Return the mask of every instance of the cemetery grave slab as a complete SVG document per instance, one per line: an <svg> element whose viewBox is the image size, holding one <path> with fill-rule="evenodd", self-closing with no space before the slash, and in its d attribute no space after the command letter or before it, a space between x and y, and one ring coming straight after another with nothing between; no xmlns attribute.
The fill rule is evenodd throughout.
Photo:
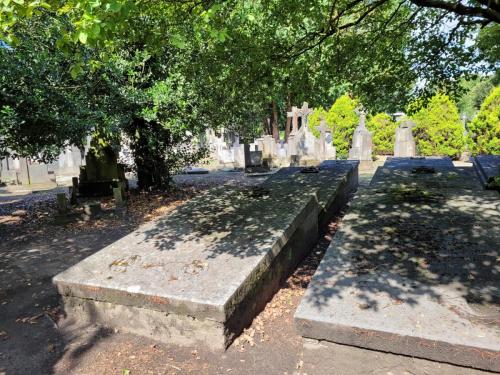
<svg viewBox="0 0 500 375"><path fill-rule="evenodd" d="M390 188L394 189L399 188L415 188L458 189L479 190L481 186L475 175L474 169L465 167L457 168L453 164L450 158L388 158L382 167L378 167L370 183L371 187Z"/></svg>
<svg viewBox="0 0 500 375"><path fill-rule="evenodd" d="M496 193L451 186L439 189L408 185L401 187L385 186L368 187L356 196L309 286L295 315L296 328L304 338L315 339L304 346L305 352L332 349L332 359L339 347L333 344L342 344L376 351L401 355L402 362L409 356L429 360L430 372L438 374L443 362L456 366L456 373L469 373L458 366L470 367L490 371L500 371L500 268L498 261L500 246L500 201ZM439 165L429 163L439 171Z"/></svg>
<svg viewBox="0 0 500 375"><path fill-rule="evenodd" d="M212 189L192 199L167 216L149 223L58 275L53 280L63 298L65 310L70 319L100 324L171 343L190 345L201 342L212 348L225 349L262 308L278 288L280 283L307 253L317 240L319 207L315 187L299 192L294 184L276 184L253 187L220 187ZM345 176L350 170L337 172Z"/></svg>
<svg viewBox="0 0 500 375"><path fill-rule="evenodd" d="M317 197L320 211L319 216L319 224L321 229L341 207L347 202L349 193L357 189L358 183L358 169L359 161L354 161L326 160L320 164L317 169L317 173L307 173L308 167L294 167L284 168L280 170L263 183L263 186L271 186L279 184L293 185L295 190L301 194L307 194L311 191L317 191Z"/></svg>
<svg viewBox="0 0 500 375"><path fill-rule="evenodd" d="M473 163L482 185L486 188L496 189L500 190L500 181L495 184L495 179L500 179L500 155L479 155L473 158Z"/></svg>

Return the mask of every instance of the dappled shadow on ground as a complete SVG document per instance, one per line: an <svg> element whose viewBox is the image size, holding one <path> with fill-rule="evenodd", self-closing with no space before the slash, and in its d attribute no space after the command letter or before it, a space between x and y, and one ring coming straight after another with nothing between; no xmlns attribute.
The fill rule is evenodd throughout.
<svg viewBox="0 0 500 375"><path fill-rule="evenodd" d="M63 354L65 350L66 339L54 324L62 315L58 309L59 297L51 282L51 277L105 246L128 232L119 230L114 232L109 232L104 236L97 233L81 233L66 237L62 231L49 238L29 237L14 240L4 241L0 244L0 332L4 332L0 337L0 372L4 371L8 374L29 373L50 374L52 366Z"/></svg>
<svg viewBox="0 0 500 375"><path fill-rule="evenodd" d="M133 196L130 203L131 213L121 216L107 214L95 220L61 226L53 225L52 220L22 221L18 224L0 224L0 373L15 374L33 373L44 374L53 374L53 365L66 354L77 362L80 357L108 333L92 331L83 341L80 337L87 329L80 327L74 337L65 336L54 324L64 313L58 309L60 299L51 281L53 276L129 233L141 223L166 212L184 198L184 194L165 196L155 195ZM38 202L27 215L28 219L34 216L39 217L45 211L51 219L55 213L55 201ZM70 346L74 341L77 346Z"/></svg>
<svg viewBox="0 0 500 375"><path fill-rule="evenodd" d="M479 190L459 188L460 180L456 181L458 187L440 188L428 188L429 184L415 183L405 184L403 179L390 176L389 180L395 182L384 184L384 178L374 180L371 187L359 192L343 222L342 226L309 287L306 301L320 311L334 305L336 300L348 300L362 309L383 310L386 304L416 306L426 300L434 301L445 306L453 313L474 323L490 326L500 325L500 265L498 261L500 246L500 201L497 194ZM476 183L464 182L464 186L472 186Z"/></svg>
<svg viewBox="0 0 500 375"><path fill-rule="evenodd" d="M207 260L222 255L243 258L261 255L271 250L275 254L286 242L319 201L320 206L330 204L340 185L346 185L346 174L352 167L346 164L337 168L326 168L315 174L300 173L300 168L286 168L276 174L259 186L247 186L213 189L206 193L195 198L166 218L159 220L152 226L137 234L137 241L142 245L151 244L153 250L168 251L197 249Z"/></svg>

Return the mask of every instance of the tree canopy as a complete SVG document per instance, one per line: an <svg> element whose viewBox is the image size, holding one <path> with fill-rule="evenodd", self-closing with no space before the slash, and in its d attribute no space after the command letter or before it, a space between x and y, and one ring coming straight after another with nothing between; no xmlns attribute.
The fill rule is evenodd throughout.
<svg viewBox="0 0 500 375"><path fill-rule="evenodd" d="M0 89L0 149L25 155L49 157L65 144L80 142L89 132L103 142L111 142L124 132L133 140L147 135L152 138L155 128L170 139L159 148L178 146L207 127L235 129L243 138L250 138L263 126L267 132L285 127L287 109L306 101L314 108L329 108L337 99L344 102L346 93L357 98L371 113L402 109L415 98L429 98L437 92L455 93L464 77L497 69L498 1L469 1L457 4L443 0L384 0L368 1L328 0L265 0L247 1L187 0L183 1L101 0L39 1L7 0L0 3L0 39L8 43L0 47ZM343 122L327 118L335 116L334 105L326 117L329 125L336 128L338 155L347 153L351 128L358 122L353 120L344 128Z"/></svg>

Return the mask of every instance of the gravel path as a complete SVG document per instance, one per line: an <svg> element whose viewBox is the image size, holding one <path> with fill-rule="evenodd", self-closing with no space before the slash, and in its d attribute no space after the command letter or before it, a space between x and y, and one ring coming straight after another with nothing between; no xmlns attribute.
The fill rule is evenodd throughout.
<svg viewBox="0 0 500 375"><path fill-rule="evenodd" d="M63 192L68 193L68 187L59 187L48 190L41 191L33 193L30 191L24 191L14 192L4 189L0 189L0 215L9 215L16 211L22 210L29 211L35 209L40 203L47 202L56 202L56 195Z"/></svg>

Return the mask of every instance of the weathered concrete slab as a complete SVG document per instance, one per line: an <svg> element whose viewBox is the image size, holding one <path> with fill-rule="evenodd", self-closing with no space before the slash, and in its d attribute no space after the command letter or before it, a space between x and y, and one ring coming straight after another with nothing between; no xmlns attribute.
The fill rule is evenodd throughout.
<svg viewBox="0 0 500 375"><path fill-rule="evenodd" d="M448 157L388 157L384 163L384 167L398 169L408 169L420 166L424 166L436 168L441 170L448 168L453 169L454 167L452 159Z"/></svg>
<svg viewBox="0 0 500 375"><path fill-rule="evenodd" d="M500 200L495 192L453 188L438 189L407 186L403 189L388 184L384 189L377 185L359 192L311 282L295 316L297 329L303 337L464 366L500 372L500 266L498 262L500 247Z"/></svg>
<svg viewBox="0 0 500 375"><path fill-rule="evenodd" d="M213 189L191 200L167 216L142 227L55 277L54 281L65 302L65 311L75 319L99 323L137 334L151 336L158 340L188 345L201 341L213 348L225 348L265 304L279 286L280 282L308 252L317 239L319 207L317 199L318 191L312 185L309 193L298 193L296 184L275 183L256 187L222 187Z"/></svg>
<svg viewBox="0 0 500 375"><path fill-rule="evenodd" d="M348 200L349 194L356 190L358 185L358 169L359 161L341 160L326 160L317 167L310 168L296 167L283 168L276 173L263 183L263 187L270 188L275 185L283 184L288 185L299 194L310 194L312 191L317 192L317 197L320 211L319 218L319 224L322 228L331 218Z"/></svg>
<svg viewBox="0 0 500 375"><path fill-rule="evenodd" d="M457 366L413 357L398 355L346 345L338 344L332 342L307 339L303 339L303 365L301 369L301 373L312 375L337 374L342 375L410 375L490 375L493 373L480 370Z"/></svg>
<svg viewBox="0 0 500 375"><path fill-rule="evenodd" d="M445 189L458 189L479 190L481 186L476 176L474 169L470 167L455 168L450 158L388 158L382 167L378 168L373 177L369 186L383 188L411 187Z"/></svg>
<svg viewBox="0 0 500 375"><path fill-rule="evenodd" d="M492 183L495 178L500 178L500 155L478 155L473 158L473 163L479 178L483 187L487 188L491 188L493 187ZM498 189L497 185L494 188Z"/></svg>

